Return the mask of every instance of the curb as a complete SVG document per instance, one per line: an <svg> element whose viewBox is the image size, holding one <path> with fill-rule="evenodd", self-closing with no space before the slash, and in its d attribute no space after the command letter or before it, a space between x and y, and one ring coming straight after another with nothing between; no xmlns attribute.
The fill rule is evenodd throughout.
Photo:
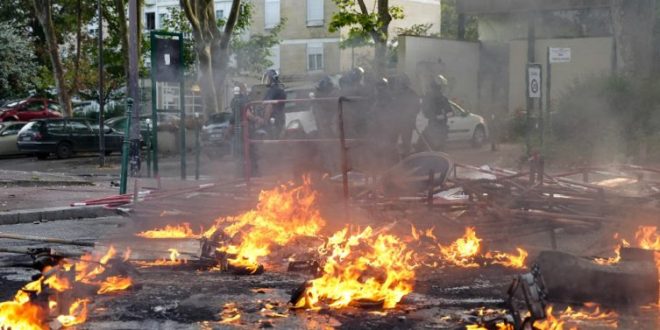
<svg viewBox="0 0 660 330"><path fill-rule="evenodd" d="M0 185L7 186L32 187L38 187L61 186L94 186L94 182L84 181L56 181L52 180L48 181L46 180L42 181L36 180L0 180Z"/></svg>
<svg viewBox="0 0 660 330"><path fill-rule="evenodd" d="M28 223L44 221L70 220L75 219L104 217L111 216L116 216L120 214L115 210L107 208L103 206L84 206L82 207L58 207L38 209L32 209L18 210L6 212L0 212L0 225L8 225L22 223Z"/></svg>

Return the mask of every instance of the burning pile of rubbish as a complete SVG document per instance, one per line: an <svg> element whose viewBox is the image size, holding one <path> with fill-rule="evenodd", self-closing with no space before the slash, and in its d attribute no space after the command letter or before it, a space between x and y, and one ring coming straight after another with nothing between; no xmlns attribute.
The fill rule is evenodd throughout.
<svg viewBox="0 0 660 330"><path fill-rule="evenodd" d="M41 269L41 273L37 279L27 284L17 292L12 301L0 302L0 324L2 329L49 329L72 326L86 322L88 311L88 306L95 295L105 295L128 289L134 284L129 274L132 270L129 264L125 262L129 257L128 253L122 257L118 256L114 247L110 246L104 254L86 254L75 260L71 258L51 258L50 262Z"/></svg>
<svg viewBox="0 0 660 330"><path fill-rule="evenodd" d="M615 312L599 307L603 296L594 296L596 303L586 303L580 309L571 303L591 301L581 298L571 302L558 287L567 285L565 279L555 281L552 272L566 272L575 265L591 265L583 267L615 267L621 274L625 274L627 246L632 245L648 250L656 250L660 245L660 236L654 227L640 227L631 245L623 239L612 258L580 258L554 251L543 251L534 263L528 260L529 252L518 245L507 252L490 248L491 239L477 234L481 227L465 224L462 236L446 239L447 235L434 227L423 229L413 226L408 232L408 222L398 221L378 226L348 225L335 232L328 230L328 220L322 217L319 207L319 193L313 189L311 181L306 177L301 185L285 184L261 191L254 209L232 216L219 217L209 228L193 229L189 223L174 224L135 233L140 239L152 243L191 241L199 246L199 254L183 251L176 246L166 248L168 257L149 260L131 260L129 248L121 257L112 246L103 255L86 254L78 258L55 257L49 250L46 254L52 259L42 267L40 276L20 290L11 301L0 303L0 326L13 329L41 329L73 326L85 322L95 296L112 294L135 286L135 268L144 269L189 266L210 273L224 272L235 275L257 275L267 272L286 274L283 270L299 272L300 284L291 294L288 302L260 302L260 313L270 318L285 318L299 310L340 310L360 307L385 312L405 310L415 304L415 287L426 269L449 269L462 273L464 268L496 270L505 267L512 270L507 276L513 276L508 299L500 310L481 310L469 322L468 329L522 329L529 325L539 329L560 329L571 326L580 326L580 322L598 322L604 327L616 327L618 316ZM219 316L221 323L237 324L243 322L240 304L225 303ZM640 275L655 276L655 295L651 295L658 302L658 263L651 272L642 265ZM560 308L550 304L550 300L568 303Z"/></svg>

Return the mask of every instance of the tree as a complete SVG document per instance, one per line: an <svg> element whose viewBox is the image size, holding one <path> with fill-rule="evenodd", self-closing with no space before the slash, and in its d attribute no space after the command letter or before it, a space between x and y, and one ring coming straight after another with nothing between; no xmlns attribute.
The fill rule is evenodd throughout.
<svg viewBox="0 0 660 330"><path fill-rule="evenodd" d="M207 113L217 112L222 101L222 93L220 92L226 78L227 73L226 69L230 59L229 44L238 20L241 7L241 0L232 0L232 6L227 20L222 30L218 28L213 0L180 0L181 6L192 28L192 33L195 44L195 51L199 64L199 76L201 83L202 95Z"/></svg>
<svg viewBox="0 0 660 330"><path fill-rule="evenodd" d="M71 117L72 113L71 99L65 79L65 73L60 56L59 44L54 25L52 13L53 10L51 0L32 0L36 15L44 32L47 47L55 79L56 86L59 101L67 115Z"/></svg>
<svg viewBox="0 0 660 330"><path fill-rule="evenodd" d="M441 37L448 39L458 39L458 27L459 23L458 14L456 10L456 0L443 0L441 3ZM477 17L470 16L465 18L465 33L464 38L468 41L478 41L479 36L478 33L478 22Z"/></svg>
<svg viewBox="0 0 660 330"><path fill-rule="evenodd" d="M346 27L348 28L348 34L346 38L356 40L365 40L369 38L374 42L374 69L378 75L384 76L387 66L388 58L387 53L388 49L387 44L389 36L389 26L392 20L397 19L402 19L404 15L402 7L389 5L389 0L376 0L376 6L374 10L370 12L364 0L333 0L338 7L338 11L335 12L329 25L329 31L334 33Z"/></svg>
<svg viewBox="0 0 660 330"><path fill-rule="evenodd" d="M32 79L37 73L37 67L30 37L24 32L17 29L9 23L4 22L0 22L0 58L3 58L0 62L0 99L25 94L34 84Z"/></svg>

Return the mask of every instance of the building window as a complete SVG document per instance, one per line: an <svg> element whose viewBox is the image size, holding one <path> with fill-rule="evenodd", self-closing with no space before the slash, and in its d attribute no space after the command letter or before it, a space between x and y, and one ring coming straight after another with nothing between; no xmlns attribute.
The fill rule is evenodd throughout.
<svg viewBox="0 0 660 330"><path fill-rule="evenodd" d="M167 14L163 13L161 14L159 14L159 18L158 25L159 28L163 28L165 20L167 19Z"/></svg>
<svg viewBox="0 0 660 330"><path fill-rule="evenodd" d="M152 30L156 29L155 18L155 13L151 12L145 14L146 16L146 29L148 30Z"/></svg>
<svg viewBox="0 0 660 330"><path fill-rule="evenodd" d="M324 68L323 47L323 43L308 43L307 46L308 70L309 71L322 71Z"/></svg>
<svg viewBox="0 0 660 330"><path fill-rule="evenodd" d="M324 26L324 0L307 0L307 26L313 27L314 26Z"/></svg>
<svg viewBox="0 0 660 330"><path fill-rule="evenodd" d="M272 29L280 23L280 0L265 0L265 29Z"/></svg>
<svg viewBox="0 0 660 330"><path fill-rule="evenodd" d="M222 10L216 10L215 15L216 15L216 19L218 19L216 20L225 19L224 12L224 10L220 9Z"/></svg>

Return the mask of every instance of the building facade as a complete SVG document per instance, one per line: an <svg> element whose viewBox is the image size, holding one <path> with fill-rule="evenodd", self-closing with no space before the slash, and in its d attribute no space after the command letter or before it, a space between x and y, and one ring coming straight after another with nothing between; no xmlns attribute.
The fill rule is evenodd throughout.
<svg viewBox="0 0 660 330"><path fill-rule="evenodd" d="M353 49L341 49L340 44L343 32L339 31L334 33L328 32L328 26L337 8L332 0L250 0L254 6L253 19L250 29L251 34L264 34L276 26L283 19L287 20L280 34L281 43L271 49L273 68L279 70L284 80L289 82L306 81L313 81L326 74L336 74L349 69L354 65L356 56ZM397 29L408 27L414 24L433 23L432 32L439 32L441 15L440 0L392 0L390 4L404 7L405 19L392 21L389 34L394 35ZM145 30L160 29L171 8L179 6L179 0L145 0L144 23ZM216 18L226 18L231 8L232 0L215 0ZM366 48L358 50L360 58L368 58L370 50ZM367 8L374 8L374 0L366 0Z"/></svg>

